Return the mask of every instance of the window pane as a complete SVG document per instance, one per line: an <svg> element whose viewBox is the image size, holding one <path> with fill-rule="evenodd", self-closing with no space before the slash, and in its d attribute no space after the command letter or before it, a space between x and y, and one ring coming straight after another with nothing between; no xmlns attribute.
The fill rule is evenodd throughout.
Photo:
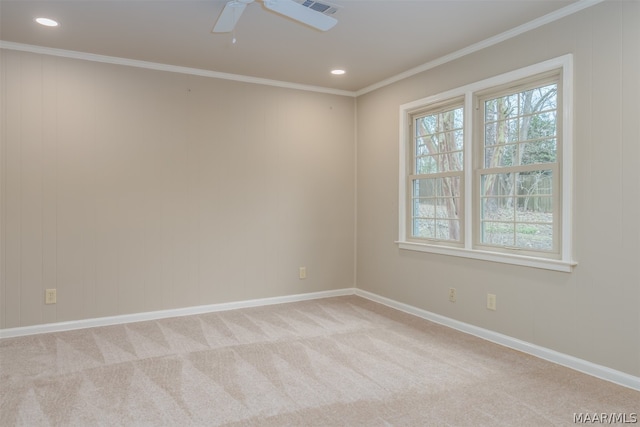
<svg viewBox="0 0 640 427"><path fill-rule="evenodd" d="M522 135L522 130L520 124L521 121L518 119L507 120L505 131L505 139L506 137L505 143L515 143L520 141L525 138L523 133Z"/></svg>
<svg viewBox="0 0 640 427"><path fill-rule="evenodd" d="M461 191L460 187L461 179L458 175L453 177L425 178L414 180L412 212L413 222L413 237L459 241L461 237L459 216L461 212Z"/></svg>
<svg viewBox="0 0 640 427"><path fill-rule="evenodd" d="M516 118L519 114L519 110L518 106L519 102L519 94L512 94L501 97L485 101L485 122L499 121L511 118Z"/></svg>
<svg viewBox="0 0 640 427"><path fill-rule="evenodd" d="M448 152L450 153L443 154L439 156L439 172L463 171L463 156L462 152Z"/></svg>
<svg viewBox="0 0 640 427"><path fill-rule="evenodd" d="M459 240L460 228L459 221L453 220L438 220L435 222L436 232L436 238L442 240L451 240L455 241Z"/></svg>
<svg viewBox="0 0 640 427"><path fill-rule="evenodd" d="M485 125L485 141L484 139L485 146L498 145L498 127L497 122L493 121L494 122L487 122Z"/></svg>
<svg viewBox="0 0 640 427"><path fill-rule="evenodd" d="M416 158L416 174L423 174L436 173L438 168L436 160L433 156L424 156Z"/></svg>
<svg viewBox="0 0 640 427"><path fill-rule="evenodd" d="M437 188L437 179L418 179L414 181L414 191L413 193L414 197L435 197L437 193L436 194Z"/></svg>
<svg viewBox="0 0 640 427"><path fill-rule="evenodd" d="M556 154L556 139L546 139L544 140L539 140L522 144L520 148L522 152L522 157L521 164L526 165L531 164L550 163L554 163L557 161Z"/></svg>
<svg viewBox="0 0 640 427"><path fill-rule="evenodd" d="M515 246L521 248L526 249L548 251L553 249L553 229L552 225L536 224L525 223L516 225L516 242Z"/></svg>
<svg viewBox="0 0 640 427"><path fill-rule="evenodd" d="M499 145L495 146L492 146L485 148L485 168L513 166L517 161L516 154L516 145Z"/></svg>
<svg viewBox="0 0 640 427"><path fill-rule="evenodd" d="M444 172L461 171L463 170L463 152L452 152L450 153L416 157L416 174L427 174Z"/></svg>
<svg viewBox="0 0 640 427"><path fill-rule="evenodd" d="M421 156L425 155L430 154L428 143L428 142L425 137L417 137L416 140L416 146L415 155L417 156Z"/></svg>
<svg viewBox="0 0 640 427"><path fill-rule="evenodd" d="M415 174L426 174L453 171L461 171L463 167L463 159L462 154L464 142L463 125L463 107L457 108L420 117L415 119L415 139L414 143L415 169Z"/></svg>
<svg viewBox="0 0 640 427"><path fill-rule="evenodd" d="M505 198L498 198L490 197L488 198L482 198L481 205L482 212L481 217L486 220L492 220L513 221L514 219L515 212L512 206L512 198L509 197Z"/></svg>
<svg viewBox="0 0 640 427"><path fill-rule="evenodd" d="M496 196L509 196L513 195L514 177L516 175L509 173L503 174L484 174L481 178L481 197Z"/></svg>
<svg viewBox="0 0 640 427"><path fill-rule="evenodd" d="M557 110L557 84L552 84L545 86L527 90L517 93L484 101L485 109L484 139L485 155L485 168L556 162ZM509 149L498 149L493 147L502 146L506 144L516 144Z"/></svg>
<svg viewBox="0 0 640 427"><path fill-rule="evenodd" d="M557 84L553 83L548 85L526 91L523 94L523 103L527 103L536 107L531 110L536 111L557 110Z"/></svg>
<svg viewBox="0 0 640 427"><path fill-rule="evenodd" d="M528 221L544 223L553 223L553 201L552 197L546 196L541 197L537 196L527 196L525 197L518 197L517 200L516 221L521 222L526 222Z"/></svg>
<svg viewBox="0 0 640 427"><path fill-rule="evenodd" d="M445 177L441 178L442 185L441 190L441 195L447 197L459 197L461 193L460 190L460 176L454 176L452 177Z"/></svg>
<svg viewBox="0 0 640 427"><path fill-rule="evenodd" d="M435 218L435 211L436 213L435 204L435 199L419 198L414 199L413 206L413 216L417 218Z"/></svg>
<svg viewBox="0 0 640 427"><path fill-rule="evenodd" d="M464 119L463 108L461 107L454 110L454 127L457 129L463 129L464 125Z"/></svg>
<svg viewBox="0 0 640 427"><path fill-rule="evenodd" d="M508 120L503 120L485 123L485 146L519 142L522 139L520 135L521 130L520 125L520 121L517 119L512 119Z"/></svg>
<svg viewBox="0 0 640 427"><path fill-rule="evenodd" d="M460 177L447 177L428 179L420 179L414 180L414 190L413 195L414 199L424 199L424 202L437 198L437 204L443 209L447 209L447 215L439 213L439 217L453 218L457 218L457 211L460 199Z"/></svg>
<svg viewBox="0 0 640 427"><path fill-rule="evenodd" d="M428 115L430 116L421 117L416 120L416 135L431 135L436 133L437 115Z"/></svg>
<svg viewBox="0 0 640 427"><path fill-rule="evenodd" d="M556 137L556 111L548 111L525 116L521 119L521 124L523 139L530 140L552 137Z"/></svg>
<svg viewBox="0 0 640 427"><path fill-rule="evenodd" d="M463 167L463 152L454 152L440 155L438 159L439 159L440 163L438 167L440 173L441 172L462 171Z"/></svg>
<svg viewBox="0 0 640 427"><path fill-rule="evenodd" d="M447 198L438 198L437 206L438 206L437 216L440 218L457 218L458 214L459 198L445 197Z"/></svg>
<svg viewBox="0 0 640 427"><path fill-rule="evenodd" d="M457 241L460 240L460 232L459 221L456 220L459 214L460 198L454 197L443 197L438 199L437 209L436 213L438 220L436 223L437 237L440 239Z"/></svg>
<svg viewBox="0 0 640 427"><path fill-rule="evenodd" d="M495 121L497 117L497 109L498 105L496 99L492 99L485 101L485 116L484 121L487 122Z"/></svg>
<svg viewBox="0 0 640 427"><path fill-rule="evenodd" d="M435 238L435 223L433 219L413 219L413 226L412 233L413 237L424 238Z"/></svg>
<svg viewBox="0 0 640 427"><path fill-rule="evenodd" d="M464 133L462 129L458 130L457 129L454 133L455 149L461 151L463 150L464 146Z"/></svg>
<svg viewBox="0 0 640 427"><path fill-rule="evenodd" d="M483 221L481 224L481 243L489 245L504 246L509 246L513 247L515 243L514 240L514 224L507 222L495 222Z"/></svg>
<svg viewBox="0 0 640 427"><path fill-rule="evenodd" d="M486 174L481 176L481 191L480 206L481 234L480 243L488 245L514 247L539 251L549 251L553 249L554 238L553 233L553 173L549 170L536 171L502 174Z"/></svg>
<svg viewBox="0 0 640 427"><path fill-rule="evenodd" d="M453 130L449 130L451 131L446 131L439 134L438 143L439 148L439 152L444 153L454 152L459 150L457 144L460 138L456 136L462 131Z"/></svg>
<svg viewBox="0 0 640 427"><path fill-rule="evenodd" d="M553 178L552 171L548 170L541 171L521 172L516 174L517 195L522 196L551 195L552 193Z"/></svg>

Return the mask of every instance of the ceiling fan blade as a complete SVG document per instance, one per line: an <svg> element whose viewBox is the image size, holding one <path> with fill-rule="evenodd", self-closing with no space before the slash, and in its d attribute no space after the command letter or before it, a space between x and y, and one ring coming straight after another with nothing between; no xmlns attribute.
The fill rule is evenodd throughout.
<svg viewBox="0 0 640 427"><path fill-rule="evenodd" d="M219 33L232 32L242 13L249 2L233 0L226 3L226 4L215 25L212 31L214 33Z"/></svg>
<svg viewBox="0 0 640 427"><path fill-rule="evenodd" d="M333 27L338 21L334 18L310 9L292 0L264 0L264 6L268 9L298 21L322 31L326 31Z"/></svg>

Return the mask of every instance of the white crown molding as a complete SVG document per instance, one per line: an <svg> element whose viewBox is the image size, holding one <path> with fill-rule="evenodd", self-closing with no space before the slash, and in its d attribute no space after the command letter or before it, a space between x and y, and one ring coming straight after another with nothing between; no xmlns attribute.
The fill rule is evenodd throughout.
<svg viewBox="0 0 640 427"><path fill-rule="evenodd" d="M606 0L580 0L565 7L522 25L439 58L386 79L357 91L348 91L260 78L185 67L87 53L18 43L0 40L0 49L7 49L92 61L194 75L212 78L229 80L292 89L352 97L357 97L441 65L491 46L575 13Z"/></svg>
<svg viewBox="0 0 640 427"><path fill-rule="evenodd" d="M483 339L510 348L517 350L548 361L616 384L640 391L640 377L635 376L584 360L502 334L440 315L369 292L356 288L355 294L362 297L404 312Z"/></svg>
<svg viewBox="0 0 640 427"><path fill-rule="evenodd" d="M323 93L342 96L355 97L355 92L274 80L206 70L172 65L115 57L68 50L31 45L0 40L0 49L13 50L82 60L126 66L192 75L211 78L227 80L306 91Z"/></svg>
<svg viewBox="0 0 640 427"><path fill-rule="evenodd" d="M356 96L360 96L423 72L481 50L507 40L565 17L602 2L606 0L580 0L565 7L507 31L474 44L416 67L364 88L356 91Z"/></svg>

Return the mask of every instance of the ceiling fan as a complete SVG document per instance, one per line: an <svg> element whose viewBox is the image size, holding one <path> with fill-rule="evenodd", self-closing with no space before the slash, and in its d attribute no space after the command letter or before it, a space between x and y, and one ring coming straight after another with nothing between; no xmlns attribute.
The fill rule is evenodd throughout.
<svg viewBox="0 0 640 427"><path fill-rule="evenodd" d="M337 9L333 6L310 0L261 0L267 9L285 16L322 31L326 31L333 27L338 21L334 18L326 14L328 13L334 13ZM246 6L254 2L254 0L232 0L227 2L223 10L217 20L212 32L217 33L232 32Z"/></svg>

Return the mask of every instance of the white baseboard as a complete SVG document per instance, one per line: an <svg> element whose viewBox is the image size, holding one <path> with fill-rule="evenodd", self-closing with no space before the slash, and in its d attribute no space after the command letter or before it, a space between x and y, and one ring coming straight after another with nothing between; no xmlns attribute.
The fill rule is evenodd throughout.
<svg viewBox="0 0 640 427"><path fill-rule="evenodd" d="M45 333L58 332L95 327L106 326L167 318L193 315L237 309L262 306L339 296L351 295L355 294L355 288L346 288L342 289L265 298L198 306L122 315L37 325L4 329L0 329L0 339Z"/></svg>
<svg viewBox="0 0 640 427"><path fill-rule="evenodd" d="M356 288L345 288L335 290L258 299L149 312L73 321L4 329L0 329L0 339L46 333L145 321L238 309L348 295L356 295L387 306L460 331L543 359L607 381L640 391L640 377L635 376L511 337L486 329L462 322Z"/></svg>
<svg viewBox="0 0 640 427"><path fill-rule="evenodd" d="M565 354L502 334L443 316L406 304L395 301L361 289L356 289L355 294L364 298L422 318L501 345L520 351L601 379L636 390L640 391L640 378L632 375Z"/></svg>

